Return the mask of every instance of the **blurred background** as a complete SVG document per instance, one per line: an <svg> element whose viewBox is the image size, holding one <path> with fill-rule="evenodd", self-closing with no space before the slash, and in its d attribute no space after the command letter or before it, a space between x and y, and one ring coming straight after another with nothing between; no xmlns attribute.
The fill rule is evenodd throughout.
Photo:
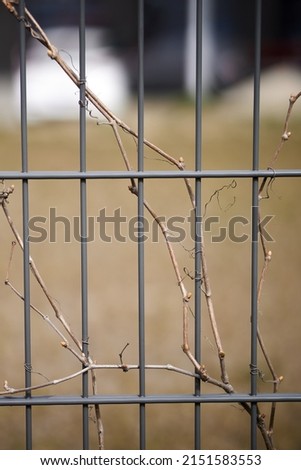
<svg viewBox="0 0 301 470"><path fill-rule="evenodd" d="M108 103L119 110L124 106L128 97L134 93L137 87L137 0L89 0L86 4L87 16L88 84L108 99ZM194 54L195 50L194 33L194 0L145 0L145 87L148 94L194 94ZM254 2L249 1L242 3L237 0L212 0L204 2L204 48L203 83L205 95L216 96L228 89L247 81L253 72L254 54ZM299 20L301 7L299 0L264 0L263 5L262 62L263 76L267 76L268 88L278 89L279 85L289 84L294 85L300 80L300 62L301 36ZM77 31L78 11L72 0L42 1L28 0L27 5L44 27L51 39L61 50L64 59L76 69L77 65ZM18 77L18 59L17 54L18 24L3 11L0 18L0 37L2 46L0 52L0 102L7 112L1 114L1 121L7 122L12 114L17 113ZM33 119L46 119L45 112L50 93L45 92L45 79L50 83L56 80L60 71L50 63L41 47L34 41L28 40L28 50L29 117ZM61 85L52 98L63 104L66 119L74 112L73 98ZM48 118L65 118L62 108L58 114L51 108L48 112ZM15 106L10 106L12 93L15 98ZM276 99L274 94L274 100L270 97L269 106ZM113 94L111 83L115 83ZM279 79L275 79L277 70Z"/></svg>
<svg viewBox="0 0 301 470"><path fill-rule="evenodd" d="M254 60L254 1L204 0L203 74L204 100L202 151L204 169L249 169L252 165L252 95ZM145 0L145 136L176 158L184 158L187 169L194 169L195 135L194 77L194 0ZM274 215L268 227L274 241L268 246L274 254L266 280L259 313L260 325L275 368L283 377L282 392L300 392L300 337L301 319L300 262L300 183L297 178L276 180L262 204L262 215ZM126 363L138 363L137 278L137 245L129 240L125 243L101 243L97 234L88 247L89 311L90 348L92 357L99 363L117 364L121 350L129 343L123 358ZM27 80L28 84L28 144L29 168L33 170L79 170L78 92L38 42L28 38ZM87 0L87 82L100 98L134 129L137 125L137 2L133 0ZM260 168L268 167L280 139L289 96L300 91L301 41L300 2L296 0L263 0L261 120L260 127ZM238 392L249 391L250 309L250 242L234 243L228 238L222 243L213 243L209 232L206 238L208 262L220 332L227 357L230 379ZM182 351L182 311L181 298L163 238L157 243L146 242L146 362L154 364L171 363L185 369L192 369ZM20 170L18 38L18 23L0 4L0 162L2 170ZM79 338L81 333L80 246L73 236L68 244L64 239L64 226L57 224L57 242L31 243L31 253L51 293L59 304ZM4 283L7 274L12 234L1 212L0 312L2 324L0 379L15 388L23 386L23 303ZM69 65L78 71L78 11L73 0L27 0L27 4ZM149 449L193 449L193 407L189 405L149 405L147 409L147 440ZM249 449L249 416L236 405L202 405L203 449ZM34 447L40 449L81 449L81 410L70 407L38 407L33 410ZM61 377L79 370L78 361L59 345L60 340L37 315L32 315L32 361L34 383ZM49 217L49 209L54 207L58 216L73 218L79 214L79 186L77 181L30 181L30 216ZM218 199L211 196L229 180L202 180L203 204L211 200L205 215L218 217L225 228L232 217L239 215L249 219L251 212L251 184L241 178L235 187L220 192ZM118 207L126 217L135 217L137 201L129 191L127 180L87 182L88 215L96 218L103 207L110 216ZM87 122L87 170L125 170L110 126L97 125L99 116L93 111ZM102 406L106 447L110 449L138 449L138 406ZM146 180L145 195L158 215L187 217L190 213L189 199L180 181ZM276 447L282 449L300 449L301 403L277 404L275 431ZM12 449L24 448L24 409L0 407L0 447ZM162 371L147 372L147 393L192 393L195 385L190 378ZM99 392L105 394L138 394L137 372L102 371L97 374ZM297 102L290 125L292 135L275 167L300 168L301 108ZM209 373L216 378L219 374L213 338L203 304L202 336L202 356ZM193 273L192 241L188 236L182 244L175 245L176 256L188 288L193 292L194 281L186 273ZM8 207L18 229L22 231L22 186L15 180L15 190ZM22 254L16 248L9 275L12 284L22 293ZM43 394L81 394L81 380L77 379L39 392ZM53 319L53 313L33 279L31 289L32 303ZM171 169L155 153L145 149L145 168L153 170ZM137 143L127 134L121 135L132 166L136 169ZM258 381L260 391L271 392L270 378L263 357L258 356L263 379ZM95 426L91 410L91 447L96 448ZM203 393L217 393L216 389L204 384ZM193 348L193 315L191 311L191 343ZM262 405L263 412L269 413L269 405ZM250 224L244 227L250 236Z"/></svg>

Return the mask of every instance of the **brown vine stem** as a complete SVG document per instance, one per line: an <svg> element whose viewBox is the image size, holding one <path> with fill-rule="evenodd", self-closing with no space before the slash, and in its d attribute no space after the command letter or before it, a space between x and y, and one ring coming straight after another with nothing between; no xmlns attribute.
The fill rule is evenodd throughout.
<svg viewBox="0 0 301 470"><path fill-rule="evenodd" d="M91 370L93 395L97 395L97 384L96 380L95 369L114 368L120 366L102 365L94 364L91 358L80 355L70 347L66 338L51 321L48 316L44 315L41 311L31 304L31 308L37 313L58 333L62 340L61 345L72 352L86 367L79 372L58 380L50 381L33 387L17 389L10 387L5 383L5 391L0 394L13 394L31 390L36 390L67 381L87 371ZM167 244L171 258L181 289L185 305L191 295L187 292L181 277L180 272L174 252L168 237L168 230L166 226L154 212L146 201L144 201L145 206L150 213L159 225ZM5 195L1 199L1 203L7 220L21 249L23 250L23 241L17 230L9 213L6 200L13 191L13 188L4 188L1 194ZM100 449L104 449L104 429L101 417L99 405L95 404L95 411L99 444ZM13 242L11 251L5 284L9 286L20 299L24 300L24 297L14 287L9 280L9 273L12 260L13 252L16 242ZM30 257L30 266L32 271L42 288L48 300L52 299L43 281L41 286L41 277L32 259ZM192 376L196 376L187 371L175 367L171 365L160 366L156 365L146 365L146 368L159 369L164 369ZM222 387L223 385L206 374L198 363L196 368L202 372L203 380ZM138 368L136 365L126 365L127 370ZM76 338L71 331L68 324L67 329L68 333ZM59 320L64 317L60 311L60 316L56 315ZM130 190L135 193L136 185ZM123 154L126 159L126 154L124 149ZM75 343L80 345L79 340ZM62 325L66 325L64 320ZM121 366L124 371L124 366Z"/></svg>
<svg viewBox="0 0 301 470"><path fill-rule="evenodd" d="M1 0L2 2L7 8L19 21L23 21L25 27L35 39L39 41L43 46L47 48L47 52L50 58L56 61L77 87L80 87L82 83L78 76L61 57L56 47L52 44L44 31L36 20L31 14L27 8L25 8L25 18L20 18L19 14L15 6L9 0ZM137 132L132 129L115 115L111 111L87 86L86 89L86 97L107 120L109 122L114 122L121 128L136 138L138 138ZM145 145L159 154L171 163L177 166L180 170L183 169L181 163L162 149L158 147L148 140L144 140Z"/></svg>
<svg viewBox="0 0 301 470"><path fill-rule="evenodd" d="M34 276L54 311L57 318L61 323L72 339L80 351L82 352L82 348L81 343L77 338L69 325L66 321L60 309L57 305L52 297L49 293L45 283L38 270L32 258L30 256L29 262L31 270ZM24 248L23 241L17 230L13 221L10 215L7 204L5 199L2 199L1 203L5 216L14 235L17 242L22 250L22 252Z"/></svg>
<svg viewBox="0 0 301 470"><path fill-rule="evenodd" d="M273 164L277 161L284 144L287 142L291 135L289 128L289 123L294 105L301 96L301 91L295 95L292 94L289 99L289 103L284 123L282 134L279 143L269 164L268 169L272 168ZM272 251L268 250L267 244L262 231L260 212L259 215L259 221L258 225L259 229L260 242L262 247L264 260L263 261L263 265L259 279L257 294L257 304L259 306L267 269L272 258ZM277 393L279 386L283 379L283 376L279 376L276 372L263 340L259 327L257 329L257 336L259 344L272 378L273 388L273 392ZM271 407L268 432L271 442L273 442L273 434L276 411L276 403L272 402ZM273 177L264 177L258 192L258 202L262 201L264 191L268 191L269 186L273 180ZM267 197L269 197L267 192Z"/></svg>
<svg viewBox="0 0 301 470"><path fill-rule="evenodd" d="M81 343L76 336L67 322L61 310L57 305L50 294L32 258L29 256L29 262L31 271L51 306L54 312L56 317L62 325L81 353L79 354L70 347L66 338L56 328L47 316L43 315L39 310L31 306L35 311L41 315L44 320L48 322L48 323L63 339L60 345L67 349L77 357L84 366L93 362L90 356L86 357L83 352ZM5 216L18 244L23 252L24 246L23 241L10 215L6 201L9 195L13 192L14 188L13 186L10 187L1 192L0 202ZM99 403L94 405L95 410L99 449L104 449L104 432ZM97 393L96 386L96 377L94 371L91 371L92 383L92 390L95 395ZM11 284L6 277L6 284L10 286L17 295L24 300L24 298ZM13 251L11 250L9 265L10 266ZM12 250L15 247L12 244Z"/></svg>
<svg viewBox="0 0 301 470"><path fill-rule="evenodd" d="M31 304L30 305L31 309L37 313L44 321L48 323L51 328L60 336L62 340L60 344L64 348L69 350L77 359L85 365L86 364L86 360L83 356L79 354L71 347L70 347L69 343L67 339L63 334L53 323L48 316L42 313L38 308ZM11 283L8 279L5 279L5 284L10 287L11 290L23 301L24 301L24 297Z"/></svg>
<svg viewBox="0 0 301 470"><path fill-rule="evenodd" d="M87 366L71 374L58 379L50 380L46 382L36 385L29 387L15 388L10 386L7 380L4 381L4 390L0 392L0 396L7 396L25 392L30 391L39 390L47 387L54 386L69 381L78 377L90 371L103 370L120 370L124 372L128 372L131 370L139 370L139 364L101 364L90 362ZM171 364L146 364L145 368L149 370L164 370L176 373L190 377L198 378L198 375L184 369L174 366ZM93 394L96 395L97 393Z"/></svg>
<svg viewBox="0 0 301 470"><path fill-rule="evenodd" d="M301 95L301 91L294 95L292 94L289 99L289 103L284 123L283 131L281 136L280 141L268 166L267 169L271 169L273 164L276 162L283 147L285 143L290 139L291 133L289 130L289 123L292 111L295 104ZM258 196L259 200L262 200L262 195L267 185L267 182L273 180L273 177L268 177L264 177L259 189Z"/></svg>
<svg viewBox="0 0 301 470"><path fill-rule="evenodd" d="M48 56L60 66L78 88L81 86L82 82L76 74L61 57L57 49L50 41L46 34L35 19L28 10L29 9L25 8L25 18L20 18L17 10L11 2L7 0L1 0L2 2L15 17L20 21L24 21L25 28L29 31L33 38L39 41L47 50ZM115 115L93 92L89 87L85 87L85 95L87 99L106 119L113 127L115 134L116 126L120 127L124 131L132 135L133 137L138 138L138 134L134 130ZM181 158L178 160L148 140L144 138L144 144L182 171L185 169L184 161ZM189 179L185 178L184 179L193 207L195 202L192 188Z"/></svg>
<svg viewBox="0 0 301 470"><path fill-rule="evenodd" d="M24 21L24 25L31 35L40 42L43 46L47 48L48 54L50 58L56 61L77 87L80 87L82 82L77 75L67 64L62 58L56 48L51 42L43 30L35 19L27 9L25 9L25 18L20 18L17 10L14 5L7 0L1 0L4 4L13 15L19 20ZM138 134L111 112L87 86L85 92L86 97L107 120L111 124L127 169L130 169L130 164L118 132L117 131L117 126L138 139ZM179 161L149 141L144 138L144 144L175 166L181 171L185 169L184 161L181 157ZM182 292L183 298L186 298L187 293L182 281L178 268L174 261L174 256L170 244L167 245L175 268L177 278ZM195 207L195 200L193 191L189 180L185 178L185 184L193 207ZM130 190L135 194L136 192L136 184L132 178ZM213 313L210 297L207 292L207 302L210 306L211 318ZM216 331L214 336L217 336ZM213 326L215 327L215 322Z"/></svg>
<svg viewBox="0 0 301 470"><path fill-rule="evenodd" d="M222 344L217 325L215 311L212 299L212 294L208 271L207 264L207 260L205 254L204 241L203 234L203 227L201 227L202 232L201 237L202 241L200 245L200 251L202 270L202 275L204 287L203 291L204 291L206 301L212 329L214 336L219 358L220 364L222 382L225 384L229 384L229 378L226 370L225 357L225 353L223 349Z"/></svg>
<svg viewBox="0 0 301 470"><path fill-rule="evenodd" d="M37 313L58 335L61 339L61 346L69 350L79 361L83 363L84 367L86 365L86 361L84 357L76 351L70 346L67 338L51 320L48 315L46 315L42 312L36 307L32 304L30 304L31 309ZM5 283L24 303L24 297L13 285L10 280L10 270L13 257L13 252L17 242L13 241L11 246L11 250L10 254L9 261Z"/></svg>

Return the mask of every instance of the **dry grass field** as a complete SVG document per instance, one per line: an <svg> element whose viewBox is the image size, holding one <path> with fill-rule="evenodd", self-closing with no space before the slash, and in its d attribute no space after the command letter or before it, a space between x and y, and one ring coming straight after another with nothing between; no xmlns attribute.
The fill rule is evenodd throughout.
<svg viewBox="0 0 301 470"><path fill-rule="evenodd" d="M273 257L266 277L259 313L260 326L275 369L284 378L280 390L284 392L300 392L301 320L300 266L301 262L300 238L301 224L300 207L301 185L298 179L279 178L271 186L268 199L262 201L262 214L274 216L267 228L274 241L269 244ZM206 251L216 313L227 361L230 379L237 391L249 392L250 336L250 224L237 226L237 235L248 234L248 241L235 243L227 237L222 243L211 242L221 226L229 228L229 220L236 215L251 219L251 182L237 178L236 187L221 191L206 208L206 216L218 216L221 220L206 235ZM100 239L99 228L95 222L92 239L88 244L88 262L89 346L92 357L101 364L118 364L120 352L128 342L123 358L126 363L134 364L138 361L137 244L129 239L127 222L121 225L121 234L127 240L106 242ZM31 181L29 185L30 217L45 217L46 240L31 244L31 254L51 293L79 338L81 334L80 247L73 234L79 211L79 181ZM158 242L150 240L145 243L146 360L148 364L171 364L192 371L192 367L182 350L182 305L180 293L163 238L160 234ZM241 116L232 106L215 102L205 106L203 122L203 168L208 169L249 169L252 164L252 120L245 115ZM0 288L1 304L0 380L15 388L23 386L24 366L23 345L23 302L4 284L13 236L1 210ZM194 110L191 103L177 99L148 99L146 103L145 134L147 138L177 158L184 157L187 169L194 168ZM78 123L47 123L30 127L28 136L29 168L33 170L79 170ZM151 405L146 408L148 449L193 449L193 405ZM249 445L249 416L237 405L209 404L202 406L202 433L204 449L247 449ZM81 407L41 407L33 409L33 441L36 449L81 449ZM60 339L36 313L32 310L32 379L34 384L62 377L81 369L78 361L60 345ZM136 215L137 199L128 191L128 180L89 180L87 184L88 215L94 222L103 208L109 217L118 209L128 220ZM111 405L102 407L106 449L138 449L138 406ZM87 170L124 170L123 164L110 127L89 119L87 129ZM191 209L183 181L177 180L146 180L145 196L158 215L187 217ZM301 404L278 404L274 431L276 446L281 449L300 449ZM19 449L24 447L24 409L0 407L0 448ZM193 378L166 371L147 371L147 393L193 393ZM138 394L137 371L97 371L99 394ZM286 108L281 115L262 120L260 137L260 168L266 168L280 139ZM17 128L0 131L0 154L1 170L20 170L20 137ZM300 168L301 124L300 112L293 116L290 125L292 135L275 166L279 168ZM204 303L202 326L202 360L211 376L219 378L217 357ZM174 246L181 272L193 272L192 243L186 222L186 238ZM14 180L15 190L9 201L9 210L18 230L22 230L22 190L20 182ZM16 289L23 292L21 250L15 249L9 279ZM40 394L80 394L81 378L36 392ZM32 277L31 282L31 302L45 314L54 317L49 305ZM215 190L231 182L230 180L202 180L202 198L204 207ZM146 148L145 153L145 169L167 170L171 167ZM70 219L71 237L66 241L66 224L57 220L53 234L55 240L50 241L49 222L51 207L57 216ZM259 366L265 378L259 381L259 391L271 392L272 388L267 368L259 352ZM132 165L136 169L136 143L128 134L122 134ZM133 104L124 118L131 126L136 127L136 112ZM91 417L91 447L97 447L95 425ZM221 393L210 385L202 384L203 393ZM193 292L193 280L186 278L187 287ZM107 223L106 235L112 235L112 223ZM191 313L191 335L193 339L193 317ZM150 228L157 229L148 216ZM268 404L261 409L268 414ZM260 436L259 446L265 448Z"/></svg>

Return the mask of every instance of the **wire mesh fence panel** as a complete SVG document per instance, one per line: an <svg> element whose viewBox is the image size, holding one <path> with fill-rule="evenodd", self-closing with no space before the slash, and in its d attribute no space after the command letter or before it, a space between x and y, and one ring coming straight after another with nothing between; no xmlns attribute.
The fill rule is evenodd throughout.
<svg viewBox="0 0 301 470"><path fill-rule="evenodd" d="M290 95L288 106L273 120L261 120L262 1L252 1L252 69L251 101L242 95L243 106L250 115L241 114L233 97L223 102L207 100L205 58L209 44L205 37L208 1L191 1L189 15L193 40L193 92L188 97L153 96L146 91L146 39L150 33L146 25L152 2L127 2L135 21L135 47L131 49L131 65L136 72L136 86L126 106L115 112L89 84L91 65L99 65L98 74L104 76L110 66L109 82L120 103L125 80L120 82L124 68L107 51L94 55L94 43L98 22L92 0L72 2L73 29L68 29L70 51L64 48L63 37L33 15L34 3L2 1L1 15L11 14L19 23L18 71L20 122L9 131L1 131L1 226L2 328L1 343L3 388L0 398L2 427L1 438L4 448L215 449L299 448L298 419L301 413L298 368L300 319L297 310L300 249L297 236L300 223L298 207L300 169L297 161L299 137L290 133L300 93ZM40 76L32 58L44 51L45 73ZM69 93L73 108L66 118L64 96ZM92 10L95 14L92 31L86 26ZM40 100L33 101L41 83ZM110 2L101 2L103 15Z"/></svg>

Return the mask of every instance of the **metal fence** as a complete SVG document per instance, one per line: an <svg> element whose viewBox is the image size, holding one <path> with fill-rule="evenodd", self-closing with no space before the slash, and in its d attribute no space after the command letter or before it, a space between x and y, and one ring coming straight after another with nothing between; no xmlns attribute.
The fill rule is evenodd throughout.
<svg viewBox="0 0 301 470"><path fill-rule="evenodd" d="M204 393L199 378L195 378L195 393L179 395L150 395L146 394L145 329L145 292L147 288L145 284L144 242L137 242L138 262L139 370L139 392L134 395L90 395L88 384L88 373L83 374L82 383L82 392L79 396L52 395L54 396L35 395L30 391L20 396L1 396L0 403L1 407L25 407L26 448L31 450L33 425L32 418L33 410L36 406L75 405L82 408L82 449L89 449L89 405L98 404L103 405L137 405L139 409L139 421L140 449L147 449L147 416L146 412L148 405L165 404L190 404L194 409L194 417L193 421L195 449L202 449L201 423L202 419L202 405L206 403L249 403L251 408L250 425L250 449L257 449L257 428L258 424L257 405L264 402L301 402L301 393L258 393L257 356L258 347L257 336L257 319L258 313L257 298L259 245L258 240L258 192L260 179L266 177L280 178L301 177L301 171L296 169L286 170L260 170L259 165L260 91L261 61L261 0L255 0L254 73L253 144L253 166L248 170L202 170L202 123L203 107L202 84L202 47L203 5L201 0L197 0L195 13L196 29L196 59L195 122L195 167L193 171L144 171L144 0L138 0L138 48L139 52L138 81L138 126L137 171L86 171L86 124L87 112L85 106L81 106L79 118L80 158L79 171L31 171L28 166L28 149L26 87L26 25L24 21L24 0L19 1L20 20L21 146L22 166L20 171L0 171L0 179L22 181L23 227L24 253L23 257L24 273L24 339L25 387L30 387L32 382L31 369L31 347L30 250L28 221L29 217L29 186L33 180L77 180L80 185L80 209L81 231L84 238L87 233L87 181L99 179L115 180L120 179L132 179L137 181L137 215L142 221L144 214L144 182L150 179L179 179L190 178L194 182L196 198L196 214L201 216L201 194L202 182L209 178L227 178L248 179L252 186L252 220L250 334L251 341L250 360L251 368L249 393L213 394ZM89 321L88 316L88 307L87 244L81 243L82 344L83 352L88 354ZM80 46L80 102L85 103L85 66L85 0L80 0L79 40ZM195 357L201 364L201 290L199 286L200 279L195 277ZM197 239L195 246L195 272L201 272L200 243ZM143 235L143 227L139 227L140 235Z"/></svg>

